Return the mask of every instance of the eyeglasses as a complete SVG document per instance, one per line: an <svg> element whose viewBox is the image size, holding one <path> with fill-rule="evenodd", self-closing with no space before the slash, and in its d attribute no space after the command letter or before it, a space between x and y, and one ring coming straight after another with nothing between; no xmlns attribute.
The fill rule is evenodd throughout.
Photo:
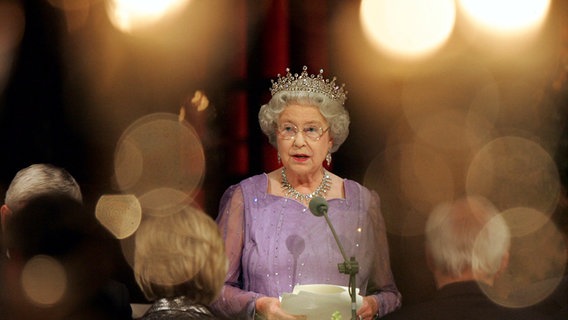
<svg viewBox="0 0 568 320"><path fill-rule="evenodd" d="M318 141L322 136L325 132L329 130L329 127L325 129L318 127L314 125L305 125L301 131L304 137L312 140L313 141ZM279 125L277 129L279 134L281 138L287 140L294 139L299 131L298 127L291 123L284 123Z"/></svg>

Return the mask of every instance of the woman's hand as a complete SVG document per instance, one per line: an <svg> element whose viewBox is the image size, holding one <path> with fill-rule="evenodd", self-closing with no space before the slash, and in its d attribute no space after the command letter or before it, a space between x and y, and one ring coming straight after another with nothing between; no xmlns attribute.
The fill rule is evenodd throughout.
<svg viewBox="0 0 568 320"><path fill-rule="evenodd" d="M357 310L357 314L360 320L361 319L368 320L372 320L374 317L379 311L379 307L377 303L377 302L373 296L365 296L364 298L363 296L363 301L361 307Z"/></svg>
<svg viewBox="0 0 568 320"><path fill-rule="evenodd" d="M306 319L306 316L291 315L285 312L281 309L280 302L278 298L268 297L261 297L256 300L256 313L258 318L265 320L291 320Z"/></svg>

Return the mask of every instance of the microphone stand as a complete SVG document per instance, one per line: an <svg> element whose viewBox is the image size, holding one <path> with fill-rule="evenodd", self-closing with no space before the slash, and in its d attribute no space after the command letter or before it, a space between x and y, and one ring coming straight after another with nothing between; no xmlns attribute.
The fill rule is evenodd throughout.
<svg viewBox="0 0 568 320"><path fill-rule="evenodd" d="M344 262L338 264L338 269L340 273L349 275L349 294L351 298L351 320L357 320L356 309L357 309L356 302L356 275L359 270L359 266L354 256L348 259L343 248L334 228L327 214L327 210L324 210L323 215L330 228L344 260Z"/></svg>

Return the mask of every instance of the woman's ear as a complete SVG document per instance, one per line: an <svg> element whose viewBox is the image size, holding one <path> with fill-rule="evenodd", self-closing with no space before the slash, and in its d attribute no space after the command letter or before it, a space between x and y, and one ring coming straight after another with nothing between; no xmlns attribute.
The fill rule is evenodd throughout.
<svg viewBox="0 0 568 320"><path fill-rule="evenodd" d="M5 231L6 226L6 222L8 219L12 214L12 210L5 204L0 207L1 223L2 227L2 231Z"/></svg>
<svg viewBox="0 0 568 320"><path fill-rule="evenodd" d="M501 260L500 266L495 276L497 278L506 270L509 264L509 262L510 256L508 250L503 256Z"/></svg>

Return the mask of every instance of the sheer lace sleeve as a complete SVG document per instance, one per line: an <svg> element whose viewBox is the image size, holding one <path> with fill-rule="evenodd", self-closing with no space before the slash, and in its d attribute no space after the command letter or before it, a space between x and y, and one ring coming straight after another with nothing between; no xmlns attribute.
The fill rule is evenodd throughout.
<svg viewBox="0 0 568 320"><path fill-rule="evenodd" d="M373 294L378 303L379 307L379 316L381 317L397 309L401 306L401 295L395 284L390 265L389 248L387 238L385 222L380 210L380 201L376 192L372 192L371 201L369 208L369 216L374 227L375 233L376 248L374 260L374 271L371 277L367 294Z"/></svg>
<svg viewBox="0 0 568 320"><path fill-rule="evenodd" d="M229 262L228 272L220 295L212 306L216 313L229 319L252 319L254 315L255 299L262 295L252 292L246 291L242 289L242 271L241 258L243 247L245 231L244 228L245 221L244 212L245 207L244 203L242 190L240 186L236 185L227 189L220 202L220 209L217 221L221 233L225 243L226 252Z"/></svg>

